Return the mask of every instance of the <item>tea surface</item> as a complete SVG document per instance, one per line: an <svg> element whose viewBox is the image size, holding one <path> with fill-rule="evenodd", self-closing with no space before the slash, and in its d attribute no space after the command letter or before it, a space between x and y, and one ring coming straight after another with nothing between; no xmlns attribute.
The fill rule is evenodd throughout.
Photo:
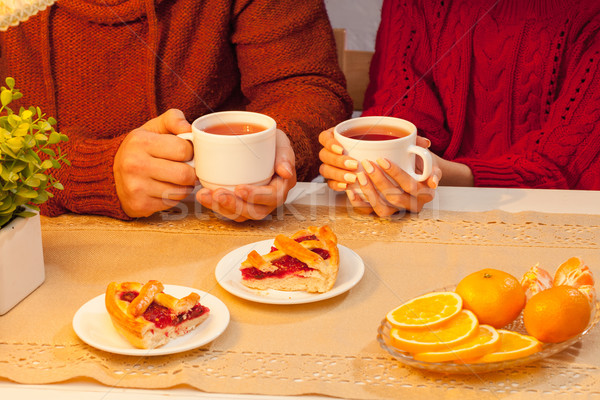
<svg viewBox="0 0 600 400"><path fill-rule="evenodd" d="M204 128L203 131L211 134L222 135L239 135L250 134L254 133L261 132L268 128L258 124L248 123L225 123L223 124L215 125L208 127Z"/></svg>
<svg viewBox="0 0 600 400"><path fill-rule="evenodd" d="M375 125L376 126L362 127L357 127L349 129L341 133L342 135L356 140L377 141L391 140L401 138L410 135L410 132L401 128L395 126Z"/></svg>

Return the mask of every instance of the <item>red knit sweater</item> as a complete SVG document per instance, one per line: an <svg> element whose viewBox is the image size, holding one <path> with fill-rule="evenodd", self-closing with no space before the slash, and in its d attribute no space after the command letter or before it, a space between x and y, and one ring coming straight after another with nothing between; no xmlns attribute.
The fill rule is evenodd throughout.
<svg viewBox="0 0 600 400"><path fill-rule="evenodd" d="M364 115L391 115L414 121L422 135L432 140L432 150L442 157L468 165L473 170L475 186L591 189L600 190L600 31L600 3L596 0L435 0L385 0L371 72L371 82L366 96Z"/></svg>
<svg viewBox="0 0 600 400"><path fill-rule="evenodd" d="M51 8L0 34L1 55L0 70L2 76L13 76L25 97L13 107L35 105L59 121L58 129L71 138L65 148L73 167L63 167L55 174L66 189L42 207L42 213L54 215L69 211L126 218L117 198L112 170L115 153L127 133L170 108L180 108L190 122L207 112L231 109L244 109L269 114L289 136L296 155L298 180L310 179L318 174L318 133L349 117L352 110L351 101L345 90L345 81L338 66L332 32L322 0L60 0Z"/></svg>

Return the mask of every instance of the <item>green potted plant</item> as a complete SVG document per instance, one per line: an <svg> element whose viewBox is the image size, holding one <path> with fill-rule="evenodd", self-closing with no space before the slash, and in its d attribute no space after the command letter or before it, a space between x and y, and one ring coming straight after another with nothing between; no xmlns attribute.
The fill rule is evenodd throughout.
<svg viewBox="0 0 600 400"><path fill-rule="evenodd" d="M11 102L22 97L21 92L15 88L15 80L9 77L0 89L0 288L0 315L4 314L39 286L45 279L39 212L39 206L53 196L48 190L52 188L62 190L63 186L50 174L51 170L60 168L62 163L69 164L58 143L68 140L67 136L55 131L56 121L51 117L47 119L38 107L20 108L18 113L7 107Z"/></svg>

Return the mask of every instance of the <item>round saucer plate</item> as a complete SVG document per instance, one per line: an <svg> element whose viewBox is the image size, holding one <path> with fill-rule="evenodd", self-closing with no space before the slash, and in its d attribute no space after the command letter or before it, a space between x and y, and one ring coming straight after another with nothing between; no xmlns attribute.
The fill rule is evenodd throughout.
<svg viewBox="0 0 600 400"><path fill-rule="evenodd" d="M208 318L193 330L187 334L177 338L158 348L152 349L140 349L133 346L117 332L105 307L105 295L101 294L85 303L75 314L73 320L73 328L78 337L87 344L98 349L116 354L138 356L153 356L173 354L197 348L217 338L228 326L230 319L229 310L223 302L211 294L192 288L173 285L164 285L164 292L179 298L186 296L193 292L199 293L201 304L209 308L210 312Z"/></svg>
<svg viewBox="0 0 600 400"><path fill-rule="evenodd" d="M232 251L223 257L216 266L215 275L219 284L230 293L238 297L255 302L270 304L301 304L319 301L331 298L346 292L356 285L363 277L365 268L364 263L358 254L344 246L338 245L340 261L337 279L332 289L324 293L310 293L302 291L259 290L249 288L243 285L241 272L239 268L241 264L252 250L256 250L261 255L269 252L273 243L272 238L242 246Z"/></svg>

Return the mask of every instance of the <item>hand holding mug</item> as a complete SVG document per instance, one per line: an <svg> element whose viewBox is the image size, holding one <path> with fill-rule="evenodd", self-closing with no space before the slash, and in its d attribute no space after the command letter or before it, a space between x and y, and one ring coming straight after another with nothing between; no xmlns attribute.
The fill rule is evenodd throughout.
<svg viewBox="0 0 600 400"><path fill-rule="evenodd" d="M116 153L113 165L113 172L117 194L123 210L129 217L144 217L172 207L192 192L196 178L193 169L184 163L193 157L192 145L177 138L174 134L190 131L190 126L181 110L171 109L161 115L149 121L140 127L130 132L124 139Z"/></svg>
<svg viewBox="0 0 600 400"><path fill-rule="evenodd" d="M241 111L229 111L209 114L199 118L192 125L192 131L178 136L193 142L195 159L191 162L203 187L196 195L198 202L227 218L237 221L243 221L249 219L262 219L284 202L290 189L295 185L296 179L294 163L295 157L288 138L284 133L276 128L276 122L271 118L263 114Z"/></svg>
<svg viewBox="0 0 600 400"><path fill-rule="evenodd" d="M275 209L284 204L289 191L296 185L295 156L290 141L286 134L278 128L276 137L275 173L270 181L265 186L247 185L238 185L233 192L220 188L213 191L207 188L203 188L197 192L196 197L199 203L226 218L239 222L247 220L259 220L265 218Z"/></svg>
<svg viewBox="0 0 600 400"><path fill-rule="evenodd" d="M320 152L321 165L320 172L328 181L329 187L336 191L346 190L349 200L358 212L367 213L374 211L380 216L388 216L399 210L420 211L425 203L431 201L442 173L437 166L435 159L421 144L427 140L416 136L416 127L408 121L387 117L364 117L345 121L332 129L322 132L319 139L324 148ZM414 162L417 155L419 163ZM421 167L415 169L416 164Z"/></svg>

